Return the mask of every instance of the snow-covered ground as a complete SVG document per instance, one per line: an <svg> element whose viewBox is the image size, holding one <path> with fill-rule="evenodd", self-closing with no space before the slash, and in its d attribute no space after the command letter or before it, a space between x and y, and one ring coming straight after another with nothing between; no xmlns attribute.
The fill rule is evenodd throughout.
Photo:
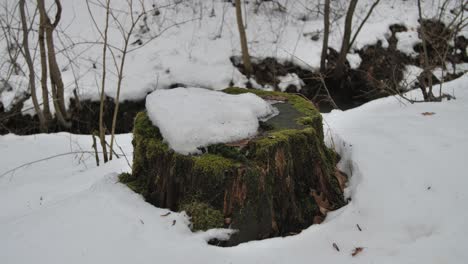
<svg viewBox="0 0 468 264"><path fill-rule="evenodd" d="M176 84L220 90L233 84L244 88L248 80L232 64L229 57L241 55L234 7L232 3L222 0L173 0L151 1L147 0L146 11L157 7L158 11L149 12L145 23L142 19L131 39L130 52L127 57L120 100L142 100L149 92ZM259 58L274 57L281 61L292 61L302 67L319 67L323 30L323 18L317 7L317 0L279 0L263 2L258 8L252 0L245 8L245 19L250 52L253 57ZM102 39L92 19L85 0L64 2L62 19L57 32L57 42L58 58L65 84L67 99L74 96L72 91L76 88L81 99L98 99L102 65ZM418 21L416 1L386 0L380 2L356 39L353 48L359 49L369 44L374 44L379 40L387 47L387 38L390 33L389 26L396 23L404 24L410 31L397 34L399 41L398 48L409 54L413 54L412 45L418 41L417 31ZM331 47L339 50L343 33L344 17L349 0L332 1L334 9L338 15L333 22L329 41ZM121 57L119 49L123 48L123 39L117 23L111 18L109 33L109 41L118 63ZM126 1L112 1L113 14L126 31L130 28L130 17L126 11L130 9ZM107 65L108 73L106 94L111 97L116 97L117 76L112 55L108 54ZM102 32L104 24L105 10L98 0L89 0L91 13ZM353 20L356 27L361 23L374 0L360 0ZM424 17L432 17L437 11L437 7L440 1L428 0L423 2ZM287 75L280 78L282 89L293 83L300 88L302 80ZM0 40L0 60L9 61L4 41ZM350 54L349 58L352 67L357 67L361 61L358 54ZM0 66L0 78L9 79L6 70L7 63ZM136 13L141 12L140 1L134 1L133 9ZM17 0L3 0L5 6L14 7ZM31 31L31 43L35 43L38 35ZM30 99L24 107L31 108L32 104ZM276 2L285 8L287 12L282 12ZM0 8L0 15L5 15L5 8ZM19 63L26 69L20 55ZM4 99L0 92L0 100L7 101L9 97ZM37 72L39 72L39 59L37 59ZM319 40L312 40L316 35ZM138 45L139 39L143 45ZM257 87L254 79L252 83Z"/></svg>
<svg viewBox="0 0 468 264"><path fill-rule="evenodd" d="M188 220L184 214L172 213L166 217L167 210L153 207L125 186L117 182L117 174L130 170L124 157L97 168L92 154L78 154L83 151L91 151L92 137L66 134L39 135L22 137L10 135L0 137L0 261L5 264L34 263L313 263L465 263L468 258L468 213L466 209L468 203L466 157L468 146L468 74L445 85L446 91L454 94L458 99L439 103L408 104L394 97L383 98L345 112L335 111L325 116L325 125L329 143L343 156L342 167L351 177L347 193L352 200L347 206L328 215L324 223L312 226L295 236L250 242L231 248L220 248L207 245L206 240L214 236L222 236L225 232L218 230L193 234L187 227ZM117 136L117 141L131 162L131 134ZM6 174L8 170L29 162L69 152L78 152L30 164ZM354 257L350 254L357 247L363 247L362 251ZM339 252L332 246L334 242L340 248ZM416 90L411 96L419 96Z"/></svg>

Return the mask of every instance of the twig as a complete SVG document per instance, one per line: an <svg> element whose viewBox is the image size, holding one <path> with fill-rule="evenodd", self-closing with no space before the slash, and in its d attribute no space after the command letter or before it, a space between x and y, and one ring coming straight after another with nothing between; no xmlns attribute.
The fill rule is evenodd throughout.
<svg viewBox="0 0 468 264"><path fill-rule="evenodd" d="M19 169L29 166L33 164L39 163L45 161L55 158L64 156L80 154L95 154L95 152L93 151L75 151L73 152L69 152L55 155L44 158L30 162L23 164L7 171L1 174L0 173L0 178Z"/></svg>

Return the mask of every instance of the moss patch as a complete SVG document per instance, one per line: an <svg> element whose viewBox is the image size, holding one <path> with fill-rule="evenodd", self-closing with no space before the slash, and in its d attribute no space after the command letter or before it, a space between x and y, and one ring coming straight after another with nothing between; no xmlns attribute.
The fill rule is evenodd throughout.
<svg viewBox="0 0 468 264"><path fill-rule="evenodd" d="M196 231L199 230L206 230L214 228L219 228L223 227L224 223L224 217L221 211L215 209L205 203L194 200L187 203L183 203L180 207L180 211L184 211L191 217L192 225L192 230Z"/></svg>
<svg viewBox="0 0 468 264"><path fill-rule="evenodd" d="M222 175L227 170L233 167L236 164L231 160L218 155L210 154L205 154L203 155L194 157L194 163L193 170L198 173L214 175Z"/></svg>

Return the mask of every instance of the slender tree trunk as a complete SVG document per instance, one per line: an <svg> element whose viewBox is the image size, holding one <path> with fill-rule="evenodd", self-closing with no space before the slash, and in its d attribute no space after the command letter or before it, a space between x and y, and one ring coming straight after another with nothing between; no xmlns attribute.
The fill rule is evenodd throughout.
<svg viewBox="0 0 468 264"><path fill-rule="evenodd" d="M29 70L29 85L33 104L40 123L40 128L41 132L47 132L47 127L48 127L47 123L37 99L35 77L35 71L34 66L29 48L29 29L27 23L25 8L25 0L19 0L19 8L22 27L23 37L23 50L24 54L23 54Z"/></svg>
<svg viewBox="0 0 468 264"><path fill-rule="evenodd" d="M115 100L115 105L112 122L111 136L110 151L110 160L112 160L113 156L113 147L115 139L115 132L117 120L118 110L119 112L119 106L120 94L123 77L123 71L125 63L128 44L128 40L125 41L125 46L122 57L119 71L118 76L117 92Z"/></svg>
<svg viewBox="0 0 468 264"><path fill-rule="evenodd" d="M52 115L50 110L49 101L49 95L47 82L48 80L48 69L47 58L45 42L45 37L44 20L42 16L40 16L39 37L40 63L41 61L41 83L43 103L43 110L44 116L48 124L52 119Z"/></svg>
<svg viewBox="0 0 468 264"><path fill-rule="evenodd" d="M105 139L106 129L104 125L105 92L106 76L106 67L108 36L109 19L110 9L110 0L106 0L106 19L104 33L103 56L103 68L100 99L99 125L99 135L101 146L103 151L103 155L104 163L108 162L108 156L106 143Z"/></svg>
<svg viewBox="0 0 468 264"><path fill-rule="evenodd" d="M355 10L358 0L350 0L350 4L348 8L346 16L345 21L344 33L340 52L336 65L335 70L335 78L339 79L343 77L345 65L346 57L349 47L352 29L352 21Z"/></svg>
<svg viewBox="0 0 468 264"><path fill-rule="evenodd" d="M137 23L134 23L127 36L125 39L124 48L122 55L120 66L118 70L118 77L117 92L115 100L115 106L112 121L111 135L110 150L110 160L112 160L113 156L113 149L115 138L115 132L119 107L120 93L123 79L123 75L126 58L130 37L136 24Z"/></svg>
<svg viewBox="0 0 468 264"><path fill-rule="evenodd" d="M236 8L236 15L238 28L240 36L241 47L243 62L247 76L251 77L250 76L253 72L253 68L251 63L251 59L249 53L247 38L243 21L242 14L242 7L241 2L240 0L236 0L235 2Z"/></svg>
<svg viewBox="0 0 468 264"><path fill-rule="evenodd" d="M62 8L60 0L55 0L56 9L57 9L54 23L52 23L49 17L48 17L44 2L44 0L38 0L38 5L42 22L41 27L43 27L45 32L45 40L47 47L47 54L52 94L53 100L56 116L60 124L66 128L70 128L72 123L68 121L68 116L65 105L64 92L64 86L61 75L61 72L57 62L56 57L55 48L53 38L53 33L55 29L60 21L61 17Z"/></svg>
<svg viewBox="0 0 468 264"><path fill-rule="evenodd" d="M369 18L375 8L379 3L382 0L376 0L371 7L368 12L366 16L362 21L354 35L348 46L348 51L347 51L348 53L350 48L351 48L360 32L362 28Z"/></svg>
<svg viewBox="0 0 468 264"><path fill-rule="evenodd" d="M432 91L432 72L430 69L430 65L427 47L427 41L425 32L425 28L423 18L421 4L421 0L417 0L418 8L418 12L420 24L420 32L423 46L424 60L424 72L423 70L427 82L423 81L421 84L423 91L424 100L427 101L433 101L434 97Z"/></svg>
<svg viewBox="0 0 468 264"><path fill-rule="evenodd" d="M330 27L330 0L326 0L325 2L324 15L324 30L323 43L321 55L320 70L323 73L326 69L326 60L328 48L328 43Z"/></svg>

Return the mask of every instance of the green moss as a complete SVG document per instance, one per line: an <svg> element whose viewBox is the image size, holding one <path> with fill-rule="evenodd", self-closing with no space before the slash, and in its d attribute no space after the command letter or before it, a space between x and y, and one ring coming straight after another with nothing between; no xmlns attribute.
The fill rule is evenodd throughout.
<svg viewBox="0 0 468 264"><path fill-rule="evenodd" d="M169 147L164 143L162 141L162 136L158 128L153 125L146 112L141 112L137 114L135 119L133 133L134 158L133 159L132 171L133 175L139 175L144 174L145 168L147 167L145 163L146 160L150 160L160 154L169 151Z"/></svg>
<svg viewBox="0 0 468 264"><path fill-rule="evenodd" d="M197 201L198 200L194 200L187 203L183 203L180 207L180 211L184 211L191 217L192 225L192 229L196 231L197 230L206 230L214 228L219 228L223 227L224 223L224 217L221 211L213 209L212 207L205 203Z"/></svg>
<svg viewBox="0 0 468 264"><path fill-rule="evenodd" d="M218 155L210 154L203 154L205 155L197 156L193 157L194 161L194 166L193 168L195 172L203 174L215 175L219 175L224 174L225 171L234 168L235 162L231 160Z"/></svg>
<svg viewBox="0 0 468 264"><path fill-rule="evenodd" d="M125 183L131 182L137 179L131 174L129 173L123 173L118 176L120 182Z"/></svg>
<svg viewBox="0 0 468 264"><path fill-rule="evenodd" d="M141 181L131 174L127 173L123 173L119 175L119 181L124 184L126 185L136 193L145 194L146 186L146 184Z"/></svg>
<svg viewBox="0 0 468 264"><path fill-rule="evenodd" d="M225 144L215 144L207 147L207 150L209 154L215 155L219 155L223 157L241 162L246 162L247 160L245 156L242 152L239 147L229 146Z"/></svg>
<svg viewBox="0 0 468 264"><path fill-rule="evenodd" d="M146 158L150 160L157 156L167 152L169 151L169 149L168 145L162 142L161 140L153 138L149 138L145 140L146 150L145 155L146 153Z"/></svg>
<svg viewBox="0 0 468 264"><path fill-rule="evenodd" d="M191 193L198 193L197 200L203 201L213 206L218 207L222 206L222 199L217 199L220 193L219 190L224 188L225 183L228 172L233 172L236 166L236 162L218 155L209 154L205 154L200 156L190 157L193 161L192 174L196 183L195 188ZM203 189L203 193L199 191Z"/></svg>
<svg viewBox="0 0 468 264"><path fill-rule="evenodd" d="M290 130L282 130L270 133L267 137L263 137L258 139L253 142L253 151L249 154L260 159L267 159L278 147L283 146L289 146L291 141L295 138L302 138L302 141L305 141L304 137L312 137L316 136L315 130L311 128L305 128L307 129L299 130L292 129ZM301 144L301 148L302 147L307 145Z"/></svg>
<svg viewBox="0 0 468 264"><path fill-rule="evenodd" d="M141 112L136 115L134 125L133 131L135 138L139 137L146 138L155 138L162 139L162 136L158 128L153 125L146 112Z"/></svg>

